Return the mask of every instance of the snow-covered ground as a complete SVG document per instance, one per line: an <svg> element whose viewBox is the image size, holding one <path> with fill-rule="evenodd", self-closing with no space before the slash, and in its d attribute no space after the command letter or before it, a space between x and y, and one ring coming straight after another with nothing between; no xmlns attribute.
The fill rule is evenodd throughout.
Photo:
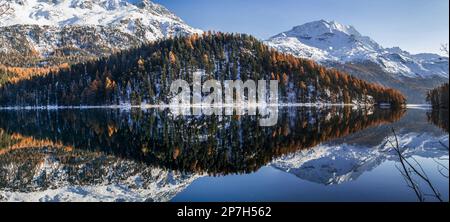
<svg viewBox="0 0 450 222"><path fill-rule="evenodd" d="M373 106L373 104L346 104L324 103L279 103L275 104L271 103L244 103L222 104L224 103L216 104L206 104L203 103L199 104L184 104L176 105L166 104L152 105L148 104L138 105L125 104L119 105L90 106L86 105L78 106L18 106L0 107L0 110L42 110L75 109L132 109L136 108L143 109L166 108L170 108L187 107L185 108L194 107L242 107L246 108L251 107L330 107L337 106L335 107L351 106L355 107L368 106Z"/></svg>

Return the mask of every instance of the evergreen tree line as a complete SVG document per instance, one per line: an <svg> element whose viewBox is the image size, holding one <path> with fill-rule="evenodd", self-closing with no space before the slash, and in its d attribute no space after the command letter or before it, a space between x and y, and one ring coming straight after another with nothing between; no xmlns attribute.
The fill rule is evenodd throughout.
<svg viewBox="0 0 450 222"><path fill-rule="evenodd" d="M210 79L225 80L267 80L276 79L280 81L279 89L280 101L285 102L308 103L324 102L335 103L351 103L357 101L363 103L389 103L394 106L399 106L405 103L405 98L400 92L361 80L333 69L327 69L310 60L302 59L278 52L268 47L254 37L243 34L207 33L200 35L194 35L186 37L177 37L148 44L116 53L110 56L87 62L75 64L57 71L51 71L45 75L37 75L29 79L21 80L17 82L4 82L0 87L0 105L7 106L80 105L151 104L168 103L171 83L177 79L182 79L192 83L193 73L200 70L204 70L203 81Z"/></svg>
<svg viewBox="0 0 450 222"><path fill-rule="evenodd" d="M436 88L429 91L426 98L428 102L432 105L433 109L448 109L449 107L449 83L446 83Z"/></svg>

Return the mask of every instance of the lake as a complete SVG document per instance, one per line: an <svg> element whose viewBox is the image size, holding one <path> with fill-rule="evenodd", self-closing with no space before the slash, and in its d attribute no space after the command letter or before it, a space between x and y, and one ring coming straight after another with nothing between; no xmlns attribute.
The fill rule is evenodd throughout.
<svg viewBox="0 0 450 222"><path fill-rule="evenodd" d="M275 126L263 127L258 125L258 116L176 116L166 109L122 109L102 108L30 110L22 109L0 110L0 201L147 201L151 202L184 201L267 201L271 202L336 201L449 201L448 160L448 111L433 112L427 109L415 108L393 110L344 106L305 107L301 106L290 107L278 107L278 121Z"/></svg>

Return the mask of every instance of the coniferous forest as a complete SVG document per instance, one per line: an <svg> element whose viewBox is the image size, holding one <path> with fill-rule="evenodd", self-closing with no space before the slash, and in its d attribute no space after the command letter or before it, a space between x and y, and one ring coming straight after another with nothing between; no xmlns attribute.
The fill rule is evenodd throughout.
<svg viewBox="0 0 450 222"><path fill-rule="evenodd" d="M427 101L432 105L433 109L448 109L449 107L449 85L450 84L446 83L434 89L429 91L427 95Z"/></svg>
<svg viewBox="0 0 450 222"><path fill-rule="evenodd" d="M427 113L428 120L434 124L447 131L449 131L449 110L448 112L449 106L449 84L445 82L444 84L428 92L426 97L428 102L432 107L431 111Z"/></svg>
<svg viewBox="0 0 450 222"><path fill-rule="evenodd" d="M249 80L279 80L279 100L283 102L308 103L322 102L327 103L389 103L394 106L399 106L405 103L404 95L393 89L388 89L376 84L369 83L333 69L328 69L312 61L277 52L250 35L217 33L208 32L202 35L194 35L187 37L177 37L145 45L117 53L110 56L91 61L75 64L58 69L48 70L48 74L35 75L10 82L7 77L8 73L2 75L0 86L0 105L5 106L83 105L152 104L167 102L171 83L175 80L182 79L192 83L193 73L202 72L202 80L215 79L220 81L240 79L244 81Z"/></svg>

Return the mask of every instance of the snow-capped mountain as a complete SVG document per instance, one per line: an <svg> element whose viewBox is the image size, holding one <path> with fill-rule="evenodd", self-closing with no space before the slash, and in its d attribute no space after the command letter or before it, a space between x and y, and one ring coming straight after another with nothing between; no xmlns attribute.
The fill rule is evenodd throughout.
<svg viewBox="0 0 450 222"><path fill-rule="evenodd" d="M292 30L275 35L265 42L269 45L283 52L290 53L298 57L309 58L324 63L329 62L348 63L369 61L378 64L385 72L393 74L396 78L415 78L419 77L423 78L434 77L434 76L448 78L448 71L449 59L435 54L422 54L414 55L402 50L398 47L392 48L385 48L370 38L359 33L354 27L337 23L338 22L321 20L294 27Z"/></svg>
<svg viewBox="0 0 450 222"><path fill-rule="evenodd" d="M52 57L81 55L82 56L101 56L119 50L136 46L142 43L179 35L185 35L202 32L199 30L191 27L186 24L178 17L162 6L154 3L149 0L8 0L13 10L11 14L0 18L0 53L47 58Z"/></svg>

